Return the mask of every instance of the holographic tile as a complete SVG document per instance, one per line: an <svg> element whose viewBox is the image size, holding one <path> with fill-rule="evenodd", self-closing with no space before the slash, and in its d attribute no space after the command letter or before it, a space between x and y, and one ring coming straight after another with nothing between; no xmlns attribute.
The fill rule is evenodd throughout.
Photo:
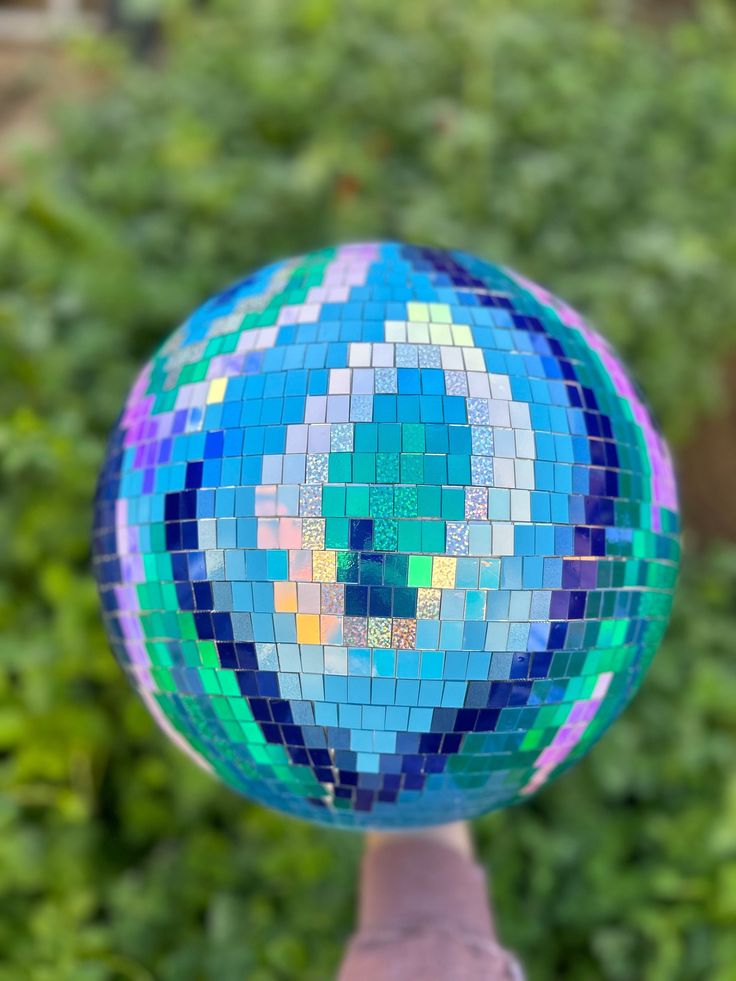
<svg viewBox="0 0 736 981"><path fill-rule="evenodd" d="M353 448L353 425L344 423L336 423L331 425L331 443L330 448L332 452L352 452Z"/></svg>
<svg viewBox="0 0 736 981"><path fill-rule="evenodd" d="M416 645L416 621L411 619L394 619L392 627L391 642L393 647L398 650L403 649L414 650Z"/></svg>
<svg viewBox="0 0 736 981"><path fill-rule="evenodd" d="M325 520L318 518L304 518L301 523L301 547L305 549L309 549L313 550L324 549L325 539Z"/></svg>
<svg viewBox="0 0 736 981"><path fill-rule="evenodd" d="M336 582L322 583L321 592L321 612L327 614L342 615L344 612L344 585Z"/></svg>
<svg viewBox="0 0 736 981"><path fill-rule="evenodd" d="M486 488L482 487L467 487L465 490L465 519L486 519L488 516L488 494Z"/></svg>
<svg viewBox="0 0 736 981"><path fill-rule="evenodd" d="M440 610L440 604L442 593L440 589L424 588L417 589L417 619L435 619L439 618Z"/></svg>
<svg viewBox="0 0 736 981"><path fill-rule="evenodd" d="M356 617L346 617L344 619L344 643L349 647L364 647L367 642L367 628L368 624L366 618Z"/></svg>

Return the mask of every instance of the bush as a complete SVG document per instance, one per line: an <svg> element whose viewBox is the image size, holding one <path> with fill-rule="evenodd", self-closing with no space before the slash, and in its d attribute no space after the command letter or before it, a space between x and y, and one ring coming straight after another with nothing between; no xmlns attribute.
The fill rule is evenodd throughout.
<svg viewBox="0 0 736 981"><path fill-rule="evenodd" d="M357 839L285 820L233 797L169 748L125 684L106 648L88 565L90 500L104 442L137 365L194 303L229 279L272 258L339 240L391 237L466 248L518 267L592 314L629 358L671 437L680 440L717 397L718 366L736 340L732 177L736 162L733 18L721 7L704 6L698 18L659 35L576 0L528 3L522 11L501 0L389 2L385 0L252 0L195 14L173 10L159 64L133 64L106 40L89 41L81 50L95 84L89 97L60 106L56 140L4 194L0 232L0 465L4 489L0 515L0 939L2 979L323 979L330 976L351 923ZM532 979L729 979L736 960L736 788L732 773L736 679L728 643L736 627L736 548L723 547L689 565L670 635L640 698L590 758L528 806L478 821L481 852L492 870L502 936L520 950Z"/></svg>

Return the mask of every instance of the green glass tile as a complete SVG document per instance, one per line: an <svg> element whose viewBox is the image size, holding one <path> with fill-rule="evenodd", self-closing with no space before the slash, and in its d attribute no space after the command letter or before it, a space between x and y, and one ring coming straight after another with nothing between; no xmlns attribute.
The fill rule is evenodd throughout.
<svg viewBox="0 0 736 981"><path fill-rule="evenodd" d="M418 555L410 555L408 567L408 585L418 587L427 587L431 586L432 576L432 561L431 557Z"/></svg>
<svg viewBox="0 0 736 981"><path fill-rule="evenodd" d="M216 668L220 668L220 661L214 641L203 640L197 645L199 658L202 664L207 667Z"/></svg>
<svg viewBox="0 0 736 981"><path fill-rule="evenodd" d="M367 453L356 453L353 458L353 470L354 478L357 482L368 483L373 483L376 479L376 455Z"/></svg>
<svg viewBox="0 0 736 981"><path fill-rule="evenodd" d="M181 655L185 663L190 666L199 666L204 663L199 648L199 642L191 640L182 640L180 643ZM214 667L220 663L216 651L213 646L215 661L206 665Z"/></svg>
<svg viewBox="0 0 736 981"><path fill-rule="evenodd" d="M369 488L366 486L351 486L346 489L346 495L345 514L350 517L366 517L369 513Z"/></svg>
<svg viewBox="0 0 736 981"><path fill-rule="evenodd" d="M398 522L398 547L400 551L407 552L417 552L421 551L421 522L409 520L402 520Z"/></svg>
<svg viewBox="0 0 736 981"><path fill-rule="evenodd" d="M211 703L212 708L217 718L223 721L232 720L233 716L232 709L229 699L225 698L214 698Z"/></svg>
<svg viewBox="0 0 736 981"><path fill-rule="evenodd" d="M372 561L363 555L359 560L360 573L359 573L360 583L364 585L378 585L382 584L383 578L383 562Z"/></svg>
<svg viewBox="0 0 736 981"><path fill-rule="evenodd" d="M191 613L184 611L179 611L176 615L177 626L178 628L175 633L185 639L192 640L197 640L198 636L193 616Z"/></svg>
<svg viewBox="0 0 736 981"><path fill-rule="evenodd" d="M597 592L589 592L586 604L586 616L593 617L598 617L600 613L601 603L601 594Z"/></svg>
<svg viewBox="0 0 736 981"><path fill-rule="evenodd" d="M164 667L174 667L174 661L166 643L155 641L147 641L145 645L148 654L152 664ZM198 666L199 662L197 659L192 666Z"/></svg>
<svg viewBox="0 0 736 981"><path fill-rule="evenodd" d="M440 554L445 554L445 544L446 526L444 521L432 521L426 520L421 523L421 535L422 551Z"/></svg>
<svg viewBox="0 0 736 981"><path fill-rule="evenodd" d="M519 726L519 717L520 713L518 709L504 708L500 712L496 727L496 732L514 732L518 730Z"/></svg>
<svg viewBox="0 0 736 981"><path fill-rule="evenodd" d="M465 497L463 488L442 488L442 517L448 520L460 520L464 519L465 511Z"/></svg>
<svg viewBox="0 0 736 981"><path fill-rule="evenodd" d="M441 509L442 505L441 490L440 486L421 486L416 489L418 497L416 514L423 517L440 517L442 513Z"/></svg>
<svg viewBox="0 0 736 981"><path fill-rule="evenodd" d="M337 578L338 582L349 583L357 583L359 579L358 555L354 552L337 552Z"/></svg>
<svg viewBox="0 0 736 981"><path fill-rule="evenodd" d="M145 610L149 610L160 604L156 604L152 603L151 599L155 585L147 582L137 585L136 590L140 609Z"/></svg>
<svg viewBox="0 0 736 981"><path fill-rule="evenodd" d="M151 674L155 684L160 691L164 692L168 691L173 692L178 690L170 671L164 668L156 667L151 669Z"/></svg>
<svg viewBox="0 0 736 981"><path fill-rule="evenodd" d="M339 517L346 515L346 489L343 487L337 487L325 485L322 491L322 514L326 517Z"/></svg>
<svg viewBox="0 0 736 981"><path fill-rule="evenodd" d="M613 563L612 570L612 587L617 589L624 585L625 570L625 563L621 562Z"/></svg>
<svg viewBox="0 0 736 981"><path fill-rule="evenodd" d="M325 523L325 549L347 549L349 540L349 522L347 518L328 518Z"/></svg>
<svg viewBox="0 0 736 981"><path fill-rule="evenodd" d="M384 582L386 585L399 586L403 586L407 585L409 557L401 554L385 556L384 565Z"/></svg>
<svg viewBox="0 0 736 981"><path fill-rule="evenodd" d="M172 582L163 582L160 587L160 591L163 607L168 610L175 610L178 605L178 598L175 584Z"/></svg>
<svg viewBox="0 0 736 981"><path fill-rule="evenodd" d="M352 479L352 454L335 452L329 454L328 463L328 476L331 483L349 483Z"/></svg>
<svg viewBox="0 0 736 981"><path fill-rule="evenodd" d="M164 523L157 523L150 526L151 546L151 550L158 553L164 553L166 550L166 535Z"/></svg>
<svg viewBox="0 0 736 981"><path fill-rule="evenodd" d="M246 742L246 738L241 727L237 722L225 720L221 720L220 724L224 731L226 736L231 742L236 743Z"/></svg>
<svg viewBox="0 0 736 981"><path fill-rule="evenodd" d="M212 669L207 668L203 668L198 671L199 677L205 692L211 695L216 695L220 693L220 688L217 676L218 672Z"/></svg>

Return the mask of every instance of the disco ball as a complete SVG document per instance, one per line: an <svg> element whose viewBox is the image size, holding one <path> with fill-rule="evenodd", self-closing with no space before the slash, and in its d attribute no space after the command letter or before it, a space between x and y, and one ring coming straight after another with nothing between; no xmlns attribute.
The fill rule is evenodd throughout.
<svg viewBox="0 0 736 981"><path fill-rule="evenodd" d="M159 725L200 763L240 793L292 815L342 827L400 828L465 818L524 799L582 756L632 699L667 625L679 555L676 491L669 454L633 384L604 340L570 307L513 271L465 253L393 243L332 247L268 266L212 297L174 332L137 378L111 439L96 498L94 561L106 626L117 658Z"/></svg>

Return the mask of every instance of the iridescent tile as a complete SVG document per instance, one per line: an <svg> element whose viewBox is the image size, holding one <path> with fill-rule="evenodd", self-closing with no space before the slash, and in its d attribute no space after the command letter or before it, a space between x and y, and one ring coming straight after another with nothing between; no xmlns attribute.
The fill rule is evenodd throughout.
<svg viewBox="0 0 736 981"><path fill-rule="evenodd" d="M398 392L397 383L397 373L395 368L378 368L375 372L375 390L377 394L394 394Z"/></svg>
<svg viewBox="0 0 736 981"><path fill-rule="evenodd" d="M471 460L471 477L473 485L493 486L494 480L494 464L491 457L473 457Z"/></svg>
<svg viewBox="0 0 736 981"><path fill-rule="evenodd" d="M391 646L397 649L414 649L416 645L416 621L412 619L394 619L392 628L391 639Z"/></svg>
<svg viewBox="0 0 736 981"><path fill-rule="evenodd" d="M369 618L368 622L367 641L369 647L382 648L391 648L391 626L392 622L390 618Z"/></svg>
<svg viewBox="0 0 736 981"><path fill-rule="evenodd" d="M481 398L468 398L466 401L468 422L472 425L487 425L489 422L489 413L488 400Z"/></svg>
<svg viewBox="0 0 736 981"><path fill-rule="evenodd" d="M356 395L351 397L350 402L350 419L354 422L368 422L372 421L373 401L372 396L366 395Z"/></svg>
<svg viewBox="0 0 736 981"><path fill-rule="evenodd" d="M439 347L431 344L421 345L418 349L418 364L420 368L431 368L436 369L441 368L441 357Z"/></svg>
<svg viewBox="0 0 736 981"><path fill-rule="evenodd" d="M323 583L321 587L321 612L325 614L332 614L339 615L344 613L344 585L340 583Z"/></svg>
<svg viewBox="0 0 736 981"><path fill-rule="evenodd" d="M453 557L439 556L435 556L432 561L432 586L436 588L453 588L455 584L455 577L456 559Z"/></svg>
<svg viewBox="0 0 736 981"><path fill-rule="evenodd" d="M486 519L488 516L488 490L484 487L465 487L465 519Z"/></svg>
<svg viewBox="0 0 736 981"><path fill-rule="evenodd" d="M312 568L313 578L315 582L334 582L336 577L336 552L328 550L326 551L314 551L312 559Z"/></svg>
<svg viewBox="0 0 736 981"><path fill-rule="evenodd" d="M396 367L418 367L417 346L408 344L400 344L396 346Z"/></svg>
<svg viewBox="0 0 736 981"><path fill-rule="evenodd" d="M398 524L395 520L378 518L375 522L374 529L373 547L378 551L396 551L398 543Z"/></svg>
<svg viewBox="0 0 736 981"><path fill-rule="evenodd" d="M306 482L309 484L322 484L326 482L328 478L328 468L329 454L315 454L307 456Z"/></svg>
<svg viewBox="0 0 736 981"><path fill-rule="evenodd" d="M331 425L330 444L330 448L332 452L353 452L353 425L348 423L334 423Z"/></svg>
<svg viewBox="0 0 736 981"><path fill-rule="evenodd" d="M441 594L440 589L428 588L419 588L417 591L417 619L430 620L439 618L440 610Z"/></svg>
<svg viewBox="0 0 736 981"><path fill-rule="evenodd" d="M314 516L321 515L322 499L322 486L301 486L299 496L299 513L303 516Z"/></svg>
<svg viewBox="0 0 736 981"><path fill-rule="evenodd" d="M448 521L446 525L446 551L448 555L468 555L469 533L469 529L467 523L463 522L450 522Z"/></svg>
<svg viewBox="0 0 736 981"><path fill-rule="evenodd" d="M494 452L494 444L493 431L491 427L475 426L471 427L472 443L472 451L473 455L484 456L492 456Z"/></svg>
<svg viewBox="0 0 736 981"><path fill-rule="evenodd" d="M363 617L349 617L345 616L343 623L343 633L344 643L350 647L364 647L367 643L368 620Z"/></svg>
<svg viewBox="0 0 736 981"><path fill-rule="evenodd" d="M324 549L325 533L325 520L322 518L306 518L302 520L302 527L301 544L302 548L320 549Z"/></svg>
<svg viewBox="0 0 736 981"><path fill-rule="evenodd" d="M468 385L466 371L456 371L450 370L445 372L445 385L447 395L460 396L467 396L468 392Z"/></svg>
<svg viewBox="0 0 736 981"><path fill-rule="evenodd" d="M416 517L418 514L418 497L417 488L413 486L399 485L394 487L394 514L398 517Z"/></svg>

